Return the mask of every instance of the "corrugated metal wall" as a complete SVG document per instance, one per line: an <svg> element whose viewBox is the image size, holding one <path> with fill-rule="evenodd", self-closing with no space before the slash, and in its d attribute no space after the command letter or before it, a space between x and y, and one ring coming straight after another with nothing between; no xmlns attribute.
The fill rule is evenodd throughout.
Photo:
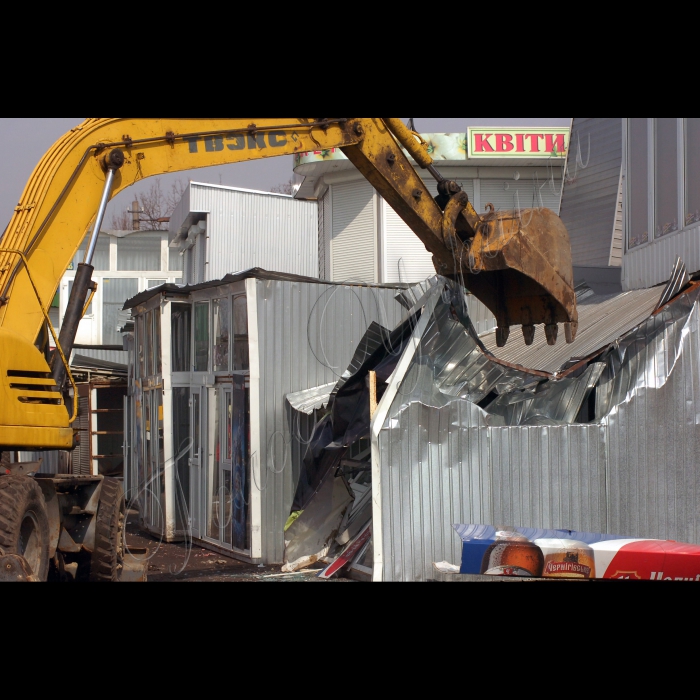
<svg viewBox="0 0 700 700"><path fill-rule="evenodd" d="M435 270L432 260L432 256L426 249L424 245L392 208L388 203L382 200L382 205L384 212L383 223L385 227L383 240L385 247L385 269L382 281L388 283L398 282L412 284L422 281L435 274Z"/></svg>
<svg viewBox="0 0 700 700"><path fill-rule="evenodd" d="M327 212L331 195L330 189L326 189L325 194L318 199L318 253L319 267L318 278L324 280L328 279L327 267ZM328 225L330 225L330 220L328 220Z"/></svg>
<svg viewBox="0 0 700 700"><path fill-rule="evenodd" d="M606 266L610 265L612 239L615 220L622 163L622 118L574 118L560 215L570 234L574 266Z"/></svg>
<svg viewBox="0 0 700 700"><path fill-rule="evenodd" d="M672 270L677 257L680 256L690 273L700 270L700 225L666 236L655 241L651 244L629 250L625 254L623 260L622 281L624 291L649 287L666 282L670 279Z"/></svg>
<svg viewBox="0 0 700 700"><path fill-rule="evenodd" d="M376 231L377 217L375 207L376 198L374 188L365 180L332 186L332 279L337 282L345 281L374 283L376 281L377 253Z"/></svg>
<svg viewBox="0 0 700 700"><path fill-rule="evenodd" d="M102 361L110 362L128 366L128 352L99 350L93 350L77 349L74 354Z"/></svg>
<svg viewBox="0 0 700 700"><path fill-rule="evenodd" d="M296 200L289 196L245 191L224 187L190 183L190 211L208 212L206 281L221 279L227 274L257 267L273 271L313 277L318 277L317 203Z"/></svg>
<svg viewBox="0 0 700 700"><path fill-rule="evenodd" d="M448 561L458 564L461 560L461 542L452 529L452 524L475 523L569 529L577 527L584 531L606 532L605 489L605 444L601 426L525 427L488 427L486 415L476 405L458 399L439 410L414 402L389 421L380 435L384 560L384 581L422 581L434 577L433 562Z"/></svg>
<svg viewBox="0 0 700 700"><path fill-rule="evenodd" d="M272 281L256 281L258 317L258 337L260 352L260 394L261 454L254 459L259 461L263 482L252 486L263 490L263 556L267 562L282 562L284 546L283 529L290 512L295 490L294 470L298 464L299 453L293 454L289 412L285 399L288 394L337 381L346 369L369 325L374 321L392 329L401 321L404 309L393 299L398 290Z"/></svg>
<svg viewBox="0 0 700 700"><path fill-rule="evenodd" d="M551 209L558 214L561 194L561 178L547 179L546 168L542 168L542 179L535 182L529 179L516 180L481 180L481 210L485 212L487 203L493 204L496 210L510 210L518 208L522 209L542 207Z"/></svg>
<svg viewBox="0 0 700 700"><path fill-rule="evenodd" d="M667 310L647 323L652 340L644 345L635 343L625 348L633 372L631 380L622 380L621 392L628 397L606 418L609 461L609 532L639 537L666 538L682 542L700 543L700 470L698 466L700 442L700 307L696 301L689 317L670 324Z"/></svg>

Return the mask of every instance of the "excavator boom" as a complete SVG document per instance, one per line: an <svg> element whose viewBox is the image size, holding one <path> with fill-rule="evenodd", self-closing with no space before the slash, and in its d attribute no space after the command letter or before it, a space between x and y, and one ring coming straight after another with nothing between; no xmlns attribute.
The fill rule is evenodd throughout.
<svg viewBox="0 0 700 700"><path fill-rule="evenodd" d="M457 183L441 177L420 137L394 118L90 118L58 141L37 166L0 242L0 449L72 449L73 435L62 396L62 369L50 366L40 347L47 348L46 314L63 275L93 224L88 251L93 250L108 199L145 178L161 174L339 147L417 235L432 255L437 273L462 281L498 318L500 344L505 344L511 325L522 325L527 341L536 324L544 324L548 340L554 344L559 323L565 323L568 342L576 335L577 319L569 241L565 227L553 213L542 209L479 215ZM92 268L86 263L81 297L76 282L60 343L68 356L84 304ZM440 195L435 201L408 156L437 180Z"/></svg>

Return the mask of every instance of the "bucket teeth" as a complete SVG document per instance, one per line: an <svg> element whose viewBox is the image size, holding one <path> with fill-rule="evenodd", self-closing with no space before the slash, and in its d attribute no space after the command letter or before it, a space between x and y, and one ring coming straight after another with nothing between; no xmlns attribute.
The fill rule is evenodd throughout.
<svg viewBox="0 0 700 700"><path fill-rule="evenodd" d="M548 345L552 346L556 345L558 334L558 324L549 324L545 326L545 333Z"/></svg>
<svg viewBox="0 0 700 700"><path fill-rule="evenodd" d="M524 340L526 345L530 346L533 344L535 336L536 328L534 325L523 325L522 328Z"/></svg>
<svg viewBox="0 0 700 700"><path fill-rule="evenodd" d="M496 333L497 347L501 348L506 346L510 333L510 328L506 327L497 327Z"/></svg>

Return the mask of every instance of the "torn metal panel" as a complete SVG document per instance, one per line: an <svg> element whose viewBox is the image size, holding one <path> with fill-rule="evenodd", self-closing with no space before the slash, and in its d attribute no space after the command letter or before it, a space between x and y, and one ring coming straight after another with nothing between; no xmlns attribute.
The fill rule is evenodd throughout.
<svg viewBox="0 0 700 700"><path fill-rule="evenodd" d="M484 409L492 414L502 415L509 426L526 425L537 425L557 423L566 424L574 423L583 405L598 382L606 366L602 363L592 363L581 377L552 381L541 384L542 391L522 391L501 395Z"/></svg>
<svg viewBox="0 0 700 700"><path fill-rule="evenodd" d="M285 534L285 547L283 572L291 572L307 567L328 556L334 546L334 541L338 534L346 512L351 507L354 497L344 478L334 478L331 474L324 482L316 495L306 509L294 522Z"/></svg>
<svg viewBox="0 0 700 700"><path fill-rule="evenodd" d="M660 309L679 294L690 282L690 276L685 265L679 256L674 266L671 277L667 285L655 310Z"/></svg>
<svg viewBox="0 0 700 700"><path fill-rule="evenodd" d="M429 291L438 283L439 277L433 276L397 294L395 298L406 310L412 310L425 295Z"/></svg>
<svg viewBox="0 0 700 700"><path fill-rule="evenodd" d="M336 381L332 383L290 394L286 397L288 402L294 410L307 415L312 415L315 411L327 408L331 398L333 391L336 386Z"/></svg>
<svg viewBox="0 0 700 700"><path fill-rule="evenodd" d="M369 326L363 338L357 347L349 366L342 375L336 385L332 393L335 397L347 383L351 379L361 371L365 363L382 347L387 348L390 343L390 332L385 328L376 322L372 322Z"/></svg>

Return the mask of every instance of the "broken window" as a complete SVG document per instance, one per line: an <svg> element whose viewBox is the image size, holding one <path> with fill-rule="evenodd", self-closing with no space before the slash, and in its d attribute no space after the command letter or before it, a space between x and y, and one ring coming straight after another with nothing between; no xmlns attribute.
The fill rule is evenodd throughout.
<svg viewBox="0 0 700 700"><path fill-rule="evenodd" d="M102 331L102 345L122 346L122 337L119 331L121 327L126 320L126 316L120 317L125 301L135 296L138 292L138 279L131 278L125 279L111 279L107 278L102 281L103 306Z"/></svg>
<svg viewBox="0 0 700 700"><path fill-rule="evenodd" d="M154 374L157 375L162 375L161 332L161 311L159 307L153 310L153 352Z"/></svg>
<svg viewBox="0 0 700 700"><path fill-rule="evenodd" d="M633 248L649 242L649 203L648 199L649 187L648 148L648 118L629 118L628 139L628 188L630 200L629 205L629 233L628 248Z"/></svg>
<svg viewBox="0 0 700 700"><path fill-rule="evenodd" d="M249 371L249 350L248 327L247 297L244 293L243 295L234 296L233 305L234 347L234 361L233 371Z"/></svg>
<svg viewBox="0 0 700 700"><path fill-rule="evenodd" d="M227 297L223 299L217 299L213 301L214 335L214 372L221 372L229 370L229 348L230 326L230 299Z"/></svg>
<svg viewBox="0 0 700 700"><path fill-rule="evenodd" d="M145 319L143 315L139 315L136 319L136 341L137 363L137 374L138 378L144 378L146 375L146 357L147 351L146 344L145 323Z"/></svg>
<svg viewBox="0 0 700 700"><path fill-rule="evenodd" d="M145 318L145 325L146 345L145 349L146 355L146 376L155 376L161 374L162 370L162 360L160 351L161 339L160 309L156 309L146 313Z"/></svg>
<svg viewBox="0 0 700 700"><path fill-rule="evenodd" d="M176 484L176 527L180 532L189 527L190 479L189 460L191 456L190 445L190 388L173 388L173 438L174 456L176 468L175 472Z"/></svg>
<svg viewBox="0 0 700 700"><path fill-rule="evenodd" d="M192 307L188 304L173 303L171 309L171 333L172 355L172 372L189 372L191 364L191 349L190 345L191 341Z"/></svg>
<svg viewBox="0 0 700 700"><path fill-rule="evenodd" d="M220 486L220 471L221 451L220 438L221 434L220 425L220 415L221 391L217 390L215 394L213 412L210 406L209 420L213 421L214 435L214 460L208 460L207 469L206 494L206 537L215 541L220 541L221 529L221 502L222 490Z"/></svg>
<svg viewBox="0 0 700 700"><path fill-rule="evenodd" d="M209 347L210 343L209 332L209 302L201 302L195 304L195 332L194 336L195 372L207 372L209 365Z"/></svg>

